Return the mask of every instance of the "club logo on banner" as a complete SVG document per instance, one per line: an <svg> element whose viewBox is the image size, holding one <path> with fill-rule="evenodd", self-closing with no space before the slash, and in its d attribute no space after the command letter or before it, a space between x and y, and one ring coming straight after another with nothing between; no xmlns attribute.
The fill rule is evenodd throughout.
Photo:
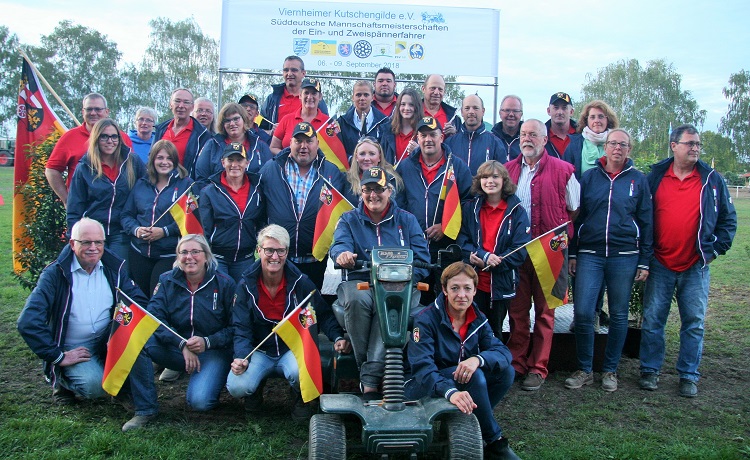
<svg viewBox="0 0 750 460"><path fill-rule="evenodd" d="M343 43L339 43L338 46L338 52L340 56L345 57L349 57L352 53L352 47L351 43L345 42Z"/></svg>
<svg viewBox="0 0 750 460"><path fill-rule="evenodd" d="M310 39L296 38L293 41L293 48L294 54L299 56L303 56L308 54L310 49Z"/></svg>
<svg viewBox="0 0 750 460"><path fill-rule="evenodd" d="M409 49L409 54L411 59L423 60L424 56L424 49L422 45L418 43L414 43L416 44L411 45Z"/></svg>
<svg viewBox="0 0 750 460"><path fill-rule="evenodd" d="M302 309L299 314L299 321L303 328L308 329L314 325L317 321L315 310L308 303L308 306Z"/></svg>
<svg viewBox="0 0 750 460"><path fill-rule="evenodd" d="M131 322L133 318L133 313L131 309L124 304L125 303L120 302L118 310L115 319L116 322L125 327L127 327Z"/></svg>
<svg viewBox="0 0 750 460"><path fill-rule="evenodd" d="M359 40L361 41L356 42L354 46L354 54L359 58L364 59L370 56L372 52L372 46L368 41L364 40Z"/></svg>
<svg viewBox="0 0 750 460"><path fill-rule="evenodd" d="M563 233L556 235L551 239L549 244L552 251L558 252L567 248L568 246L568 242L567 233L563 231Z"/></svg>

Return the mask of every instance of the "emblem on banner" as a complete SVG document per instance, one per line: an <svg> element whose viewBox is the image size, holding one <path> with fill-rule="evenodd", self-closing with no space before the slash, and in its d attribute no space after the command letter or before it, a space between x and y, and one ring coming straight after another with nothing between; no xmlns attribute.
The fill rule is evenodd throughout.
<svg viewBox="0 0 750 460"><path fill-rule="evenodd" d="M396 41L395 44L395 53L396 55L400 54L405 51L406 51L406 48L407 42L401 41Z"/></svg>
<svg viewBox="0 0 750 460"><path fill-rule="evenodd" d="M321 189L320 196L320 201L324 203L324 205L330 206L332 202L333 197L331 192L325 184Z"/></svg>
<svg viewBox="0 0 750 460"><path fill-rule="evenodd" d="M445 20L442 14L443 13L434 13L422 12L422 14L421 14L423 22L430 23L445 23Z"/></svg>
<svg viewBox="0 0 750 460"><path fill-rule="evenodd" d="M393 57L393 45L385 43L379 43L374 45L375 52L374 56L379 57Z"/></svg>
<svg viewBox="0 0 750 460"><path fill-rule="evenodd" d="M321 56L336 56L336 40L317 40L311 43L311 54Z"/></svg>
<svg viewBox="0 0 750 460"><path fill-rule="evenodd" d="M354 54L359 58L363 59L369 57L372 52L372 45L368 41L364 40L359 40L361 41L356 42L353 49Z"/></svg>
<svg viewBox="0 0 750 460"><path fill-rule="evenodd" d="M550 249L556 252L562 250L566 249L568 246L568 240L566 231L562 233L553 237L550 241L549 246L550 244Z"/></svg>
<svg viewBox="0 0 750 460"><path fill-rule="evenodd" d="M308 54L310 49L310 40L302 38L294 38L293 41L293 50L294 54L299 56L303 56Z"/></svg>
<svg viewBox="0 0 750 460"><path fill-rule="evenodd" d="M411 59L415 59L422 60L424 56L424 49L422 45L418 43L414 43L409 49L409 55Z"/></svg>
<svg viewBox="0 0 750 460"><path fill-rule="evenodd" d="M339 43L338 46L338 51L339 55L343 57L347 57L351 55L352 53L352 47L351 43L346 42L348 43Z"/></svg>

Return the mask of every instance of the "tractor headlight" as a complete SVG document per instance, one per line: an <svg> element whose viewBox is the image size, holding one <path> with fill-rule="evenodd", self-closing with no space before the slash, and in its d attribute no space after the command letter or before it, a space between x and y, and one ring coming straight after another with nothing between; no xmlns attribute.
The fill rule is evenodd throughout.
<svg viewBox="0 0 750 460"><path fill-rule="evenodd" d="M378 280L386 282L404 282L412 280L412 266L404 264L383 264L378 267L377 276Z"/></svg>

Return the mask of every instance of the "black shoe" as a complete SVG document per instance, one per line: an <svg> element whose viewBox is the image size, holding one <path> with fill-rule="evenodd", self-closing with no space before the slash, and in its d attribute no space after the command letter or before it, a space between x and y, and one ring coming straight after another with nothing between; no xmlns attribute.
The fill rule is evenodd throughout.
<svg viewBox="0 0 750 460"><path fill-rule="evenodd" d="M510 447L507 438L501 437L486 446L484 450L486 458L494 460L520 460L520 458Z"/></svg>
<svg viewBox="0 0 750 460"><path fill-rule="evenodd" d="M75 393L61 386L59 387L53 388L53 392L52 394L53 398L53 402L58 405L70 405L76 403Z"/></svg>
<svg viewBox="0 0 750 460"><path fill-rule="evenodd" d="M610 319L608 314L606 312L602 311L599 314L599 325L601 326L608 327L610 323Z"/></svg>
<svg viewBox="0 0 750 460"><path fill-rule="evenodd" d="M294 397L294 404L291 413L291 417L293 421L300 424L304 424L308 423L311 417L317 412L318 406L318 401L314 400L304 403L301 394L297 393Z"/></svg>
<svg viewBox="0 0 750 460"><path fill-rule="evenodd" d="M642 373L639 382L640 389L652 391L657 390L659 378L657 373Z"/></svg>
<svg viewBox="0 0 750 460"><path fill-rule="evenodd" d="M698 390L696 382L687 379L681 378L679 385L679 392L680 396L689 398L693 398L697 396Z"/></svg>
<svg viewBox="0 0 750 460"><path fill-rule="evenodd" d="M262 411L262 407L264 400L263 396L263 392L260 387L256 392L244 398L244 409L246 413L258 413Z"/></svg>

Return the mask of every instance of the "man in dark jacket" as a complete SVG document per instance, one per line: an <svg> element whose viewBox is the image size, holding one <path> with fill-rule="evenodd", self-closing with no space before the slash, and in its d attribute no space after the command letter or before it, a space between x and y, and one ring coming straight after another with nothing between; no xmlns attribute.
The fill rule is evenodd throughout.
<svg viewBox="0 0 750 460"><path fill-rule="evenodd" d="M675 292L681 321L679 350L676 367L680 378L679 394L684 397L696 397L698 392L697 384L700 374L698 370L703 348L704 324L707 306L710 274L708 265L730 249L737 227L736 212L723 177L699 159L702 145L697 129L691 125L680 125L671 134L669 144L674 156L652 166L652 171L647 177L653 198L654 232L654 253L644 294L644 317L640 351L641 369L640 388L647 390L656 390L660 371L665 355L665 326Z"/></svg>
<svg viewBox="0 0 750 460"><path fill-rule="evenodd" d="M65 247L56 260L43 271L18 320L18 330L33 352L44 361L45 376L53 387L53 400L59 404L75 403L75 396L91 399L105 396L102 383L108 338L119 289L143 307L148 300L127 275L123 261L104 248L104 230L100 222L84 217L72 227L70 245ZM156 417L158 408L151 361L143 351L135 361L126 383L135 407L135 416L122 427L123 431L142 427Z"/></svg>
<svg viewBox="0 0 750 460"><path fill-rule="evenodd" d="M457 109L444 102L445 90L446 86L443 76L436 74L428 76L421 88L424 96L423 102L424 112L424 116L430 116L436 118L440 123L443 128L443 134L446 138L456 133L461 123L457 113Z"/></svg>
<svg viewBox="0 0 750 460"><path fill-rule="evenodd" d="M177 147L180 163L187 169L190 176L195 179L195 168L197 159L202 148L212 135L199 121L190 115L194 106L193 94L188 89L180 88L173 92L170 98L170 109L175 117L156 126L154 142L163 139L170 140Z"/></svg>
<svg viewBox="0 0 750 460"><path fill-rule="evenodd" d="M566 93L562 92L558 92L551 96L547 112L551 119L546 122L546 126L548 133L548 140L545 147L548 154L561 160L570 140L569 134L576 134L577 123L572 119L574 110L570 96Z"/></svg>
<svg viewBox="0 0 750 460"><path fill-rule="evenodd" d="M506 150L502 142L485 129L483 118L485 111L482 99L477 95L469 95L462 101L461 112L464 122L457 133L446 140L446 144L451 148L453 154L466 162L472 175L476 175L477 170L482 163L491 160L495 160L501 163L506 163L508 159Z"/></svg>
<svg viewBox="0 0 750 460"><path fill-rule="evenodd" d="M390 118L378 110L374 110L372 105L373 97L373 87L369 81L358 80L353 87L352 99L353 103L344 115L338 118L341 130L339 136L343 144L348 157L352 157L357 143L362 137L369 136L381 143L384 135L391 132Z"/></svg>
<svg viewBox="0 0 750 460"><path fill-rule="evenodd" d="M282 73L284 83L272 85L272 93L268 95L261 110L264 119L259 128L272 131L275 125L286 115L297 112L301 107L301 101L299 97L301 90L301 84L306 75L303 59L294 55L286 57L283 64ZM328 114L327 106L322 98L318 106L323 113Z"/></svg>
<svg viewBox="0 0 750 460"><path fill-rule="evenodd" d="M506 147L509 161L515 159L520 153L520 144L519 133L523 115L523 107L522 100L517 95L507 95L502 99L499 113L501 121L492 128L492 133L500 139Z"/></svg>

